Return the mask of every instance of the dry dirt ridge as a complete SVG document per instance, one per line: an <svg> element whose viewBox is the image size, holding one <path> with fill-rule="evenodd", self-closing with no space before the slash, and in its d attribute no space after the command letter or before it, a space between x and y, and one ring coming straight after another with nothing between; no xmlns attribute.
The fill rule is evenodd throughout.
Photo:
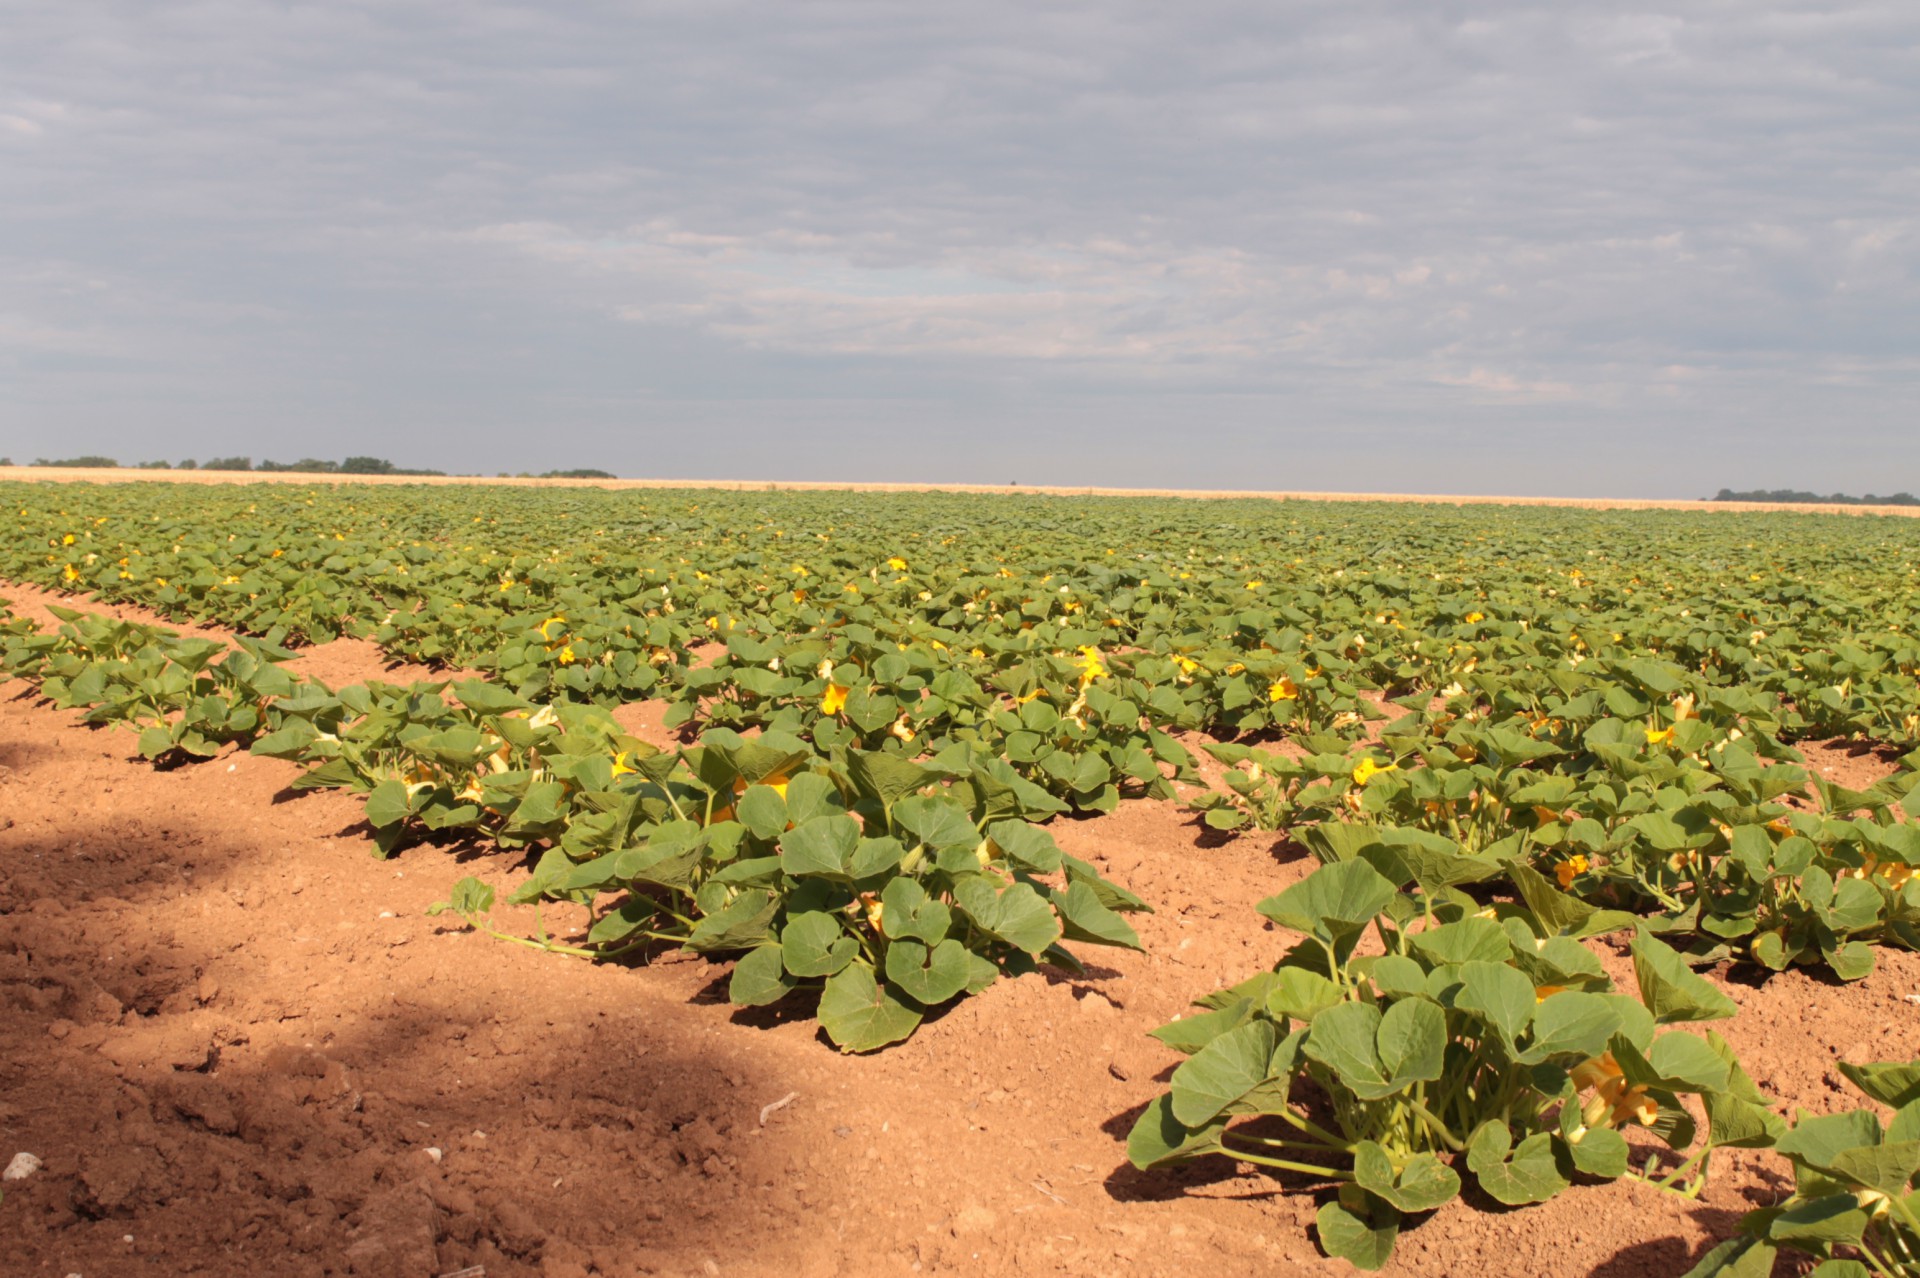
<svg viewBox="0 0 1920 1278"><path fill-rule="evenodd" d="M593 487L611 489L710 489L732 491L843 491L885 493L931 492L1119 497L1161 497L1216 500L1247 499L1471 505L1547 506L1592 509L1829 513L1860 515L1920 516L1920 507L1815 503L1764 503L1616 498L1212 490L936 483L858 483L789 481L674 479L550 479L472 476L360 476L274 472L168 471L129 469L31 467L0 467L0 481L113 483L138 481L201 484L285 483L294 484L404 484L548 487Z"/></svg>
<svg viewBox="0 0 1920 1278"><path fill-rule="evenodd" d="M1312 1188L1220 1161L1174 1173L1139 1174L1126 1165L1121 1139L1177 1059L1145 1035L1200 995L1272 962L1287 941L1250 908L1311 868L1257 835L1216 845L1170 804L1135 802L1109 817L1056 823L1059 841L1156 905L1139 923L1146 954L1103 953L1087 979L1052 974L1003 983L930 1022L906 1045L867 1058L838 1056L805 1019L730 1010L723 998L728 965L672 954L644 967L596 967L461 933L424 912L464 872L510 887L524 871L511 857L424 846L378 863L351 797L289 792L294 766L241 753L166 771L137 758L132 732L84 729L15 683L0 685L0 1161L26 1150L46 1164L0 1201L0 1270L7 1278L140 1275L432 1277L482 1265L487 1278L671 1275L1040 1275L1343 1274L1311 1244ZM1679 1273L1747 1208L1785 1192L1780 1163L1760 1156L1724 1164L1699 1203L1629 1184L1577 1188L1547 1206L1513 1211L1451 1204L1404 1235L1390 1273L1663 1277ZM1884 951L1874 976L1844 988L1794 972L1760 983L1714 974L1743 1010L1725 1031L1760 1084L1788 1103L1824 1112L1853 1104L1831 1062L1920 1056L1920 955ZM303 668L337 681L383 673L372 649L345 641L312 650ZM1853 785L1885 769L1838 747L1810 751L1814 765ZM658 723L657 707L638 706L622 718Z"/></svg>

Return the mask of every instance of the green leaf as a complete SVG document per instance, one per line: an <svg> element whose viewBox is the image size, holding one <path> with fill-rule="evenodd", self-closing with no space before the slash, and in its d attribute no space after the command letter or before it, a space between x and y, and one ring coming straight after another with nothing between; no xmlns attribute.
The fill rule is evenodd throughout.
<svg viewBox="0 0 1920 1278"><path fill-rule="evenodd" d="M1777 1249L1761 1238L1740 1237L1725 1241L1710 1250L1682 1278L1771 1278Z"/></svg>
<svg viewBox="0 0 1920 1278"><path fill-rule="evenodd" d="M1352 860L1321 866L1297 884L1256 905L1259 912L1284 927L1328 940L1360 930L1385 908L1396 895L1395 887L1364 861Z"/></svg>
<svg viewBox="0 0 1920 1278"><path fill-rule="evenodd" d="M1322 1011L1344 1001L1346 988L1311 970L1288 965L1272 973L1265 999L1265 1006L1271 1015L1287 1017L1303 1021L1311 1021Z"/></svg>
<svg viewBox="0 0 1920 1278"><path fill-rule="evenodd" d="M1904 1193L1916 1171L1920 1171L1920 1141L1902 1141L1854 1148L1838 1152L1823 1169L1844 1182L1889 1195Z"/></svg>
<svg viewBox="0 0 1920 1278"><path fill-rule="evenodd" d="M1521 860L1507 862L1508 873L1532 917L1547 936L1559 935L1583 939L1623 929L1637 923L1636 916L1623 911L1600 909L1558 890L1536 871Z"/></svg>
<svg viewBox="0 0 1920 1278"><path fill-rule="evenodd" d="M861 835L859 823L847 815L834 814L816 817L786 832L778 843L785 873L795 876L819 875L833 878L850 879L849 864L860 842Z"/></svg>
<svg viewBox="0 0 1920 1278"><path fill-rule="evenodd" d="M1083 882L1075 882L1064 890L1056 889L1050 893L1050 899L1058 912L1065 939L1143 950L1137 933L1121 915L1108 909L1091 886Z"/></svg>
<svg viewBox="0 0 1920 1278"><path fill-rule="evenodd" d="M1409 1159L1396 1177L1385 1149L1370 1139L1356 1143L1353 1153L1354 1182L1402 1213L1414 1213L1433 1210L1458 1196L1461 1183L1458 1174L1431 1153L1419 1153Z"/></svg>
<svg viewBox="0 0 1920 1278"><path fill-rule="evenodd" d="M376 785L367 797L364 814L369 824L377 830L386 828L403 822L413 811L407 786L398 780L385 780Z"/></svg>
<svg viewBox="0 0 1920 1278"><path fill-rule="evenodd" d="M930 948L924 942L909 939L896 941L889 945L885 961L885 972L889 983L920 1004L931 1007L947 1001L967 986L970 975L967 950L957 939L948 938Z"/></svg>
<svg viewBox="0 0 1920 1278"><path fill-rule="evenodd" d="M1831 1115L1798 1114L1792 1128L1775 1143L1777 1152L1801 1164L1817 1169L1827 1167L1842 1153L1849 1149L1880 1144L1883 1136L1879 1121L1875 1115L1866 1110L1854 1110Z"/></svg>
<svg viewBox="0 0 1920 1278"><path fill-rule="evenodd" d="M1220 1034L1175 1070L1171 1080L1173 1114L1185 1127L1196 1128L1204 1125L1267 1080L1278 1037L1273 1024L1259 1019Z"/></svg>
<svg viewBox="0 0 1920 1278"><path fill-rule="evenodd" d="M1689 968L1677 952L1643 929L1637 931L1631 946L1637 983L1644 1003L1654 1015L1657 1025L1721 1019L1734 1016L1738 1009L1731 999Z"/></svg>
<svg viewBox="0 0 1920 1278"><path fill-rule="evenodd" d="M756 784L748 786L736 805L735 816L756 837L768 841L777 839L785 832L789 819L786 801L778 791L767 785Z"/></svg>
<svg viewBox="0 0 1920 1278"><path fill-rule="evenodd" d="M762 1006L778 1001L796 988L797 982L786 972L782 947L776 943L757 947L749 952L736 964L729 984L729 1001L735 1006Z"/></svg>
<svg viewBox="0 0 1920 1278"><path fill-rule="evenodd" d="M1534 1008L1531 1045L1519 1057L1521 1064L1538 1064L1561 1058L1575 1057L1585 1059L1600 1055L1610 1039L1621 1027L1621 1017L1613 1002L1601 995L1576 991L1563 991L1540 1001Z"/></svg>
<svg viewBox="0 0 1920 1278"><path fill-rule="evenodd" d="M830 976L844 968L859 951L859 942L853 936L847 935L840 919L833 915L819 911L809 911L790 916L781 931L780 940L786 970L793 976L802 978Z"/></svg>
<svg viewBox="0 0 1920 1278"><path fill-rule="evenodd" d="M826 981L819 1004L818 1020L833 1042L845 1052L868 1052L909 1037L921 1022L924 1013L877 982L873 970L864 963L853 963Z"/></svg>
<svg viewBox="0 0 1920 1278"><path fill-rule="evenodd" d="M1702 1039L1685 1032L1671 1031L1655 1037L1649 1050L1644 1053L1623 1035L1617 1034L1610 1041L1610 1048L1626 1082L1639 1086L1704 1093L1725 1090L1730 1078L1730 1063Z"/></svg>
<svg viewBox="0 0 1920 1278"><path fill-rule="evenodd" d="M1551 1133L1537 1132L1526 1137L1516 1149L1512 1144L1510 1128L1496 1119L1482 1124L1468 1141L1467 1162L1483 1190L1501 1202L1513 1207L1545 1201L1569 1186L1554 1157Z"/></svg>
<svg viewBox="0 0 1920 1278"><path fill-rule="evenodd" d="M1513 953L1508 937L1498 922L1472 916L1413 935L1410 939L1414 950L1433 964L1461 964L1476 960L1498 963L1505 963Z"/></svg>
<svg viewBox="0 0 1920 1278"><path fill-rule="evenodd" d="M896 801L932 783L938 774L891 754L850 750L847 756L848 777L860 793L890 809Z"/></svg>
<svg viewBox="0 0 1920 1278"><path fill-rule="evenodd" d="M1869 1215L1859 1208L1852 1193L1820 1197L1791 1205L1772 1220L1767 1229L1768 1239L1819 1252L1837 1244L1858 1245L1869 1222Z"/></svg>
<svg viewBox="0 0 1920 1278"><path fill-rule="evenodd" d="M1580 1173L1602 1179L1615 1179L1624 1174L1628 1167L1629 1147L1623 1136L1611 1127L1588 1128L1577 1141L1567 1138L1566 1146L1573 1164Z"/></svg>
<svg viewBox="0 0 1920 1278"><path fill-rule="evenodd" d="M1853 1064L1839 1061L1839 1071L1860 1090L1872 1099L1892 1108L1900 1109L1920 1098L1920 1061Z"/></svg>
<svg viewBox="0 0 1920 1278"><path fill-rule="evenodd" d="M1400 1085L1388 1079L1378 1056L1377 1032L1383 1017L1376 1007L1366 1003L1343 1002L1320 1013L1309 1026L1303 1048L1306 1057L1323 1065L1362 1100L1381 1099L1400 1090ZM1340 864L1365 864L1360 861Z"/></svg>
<svg viewBox="0 0 1920 1278"><path fill-rule="evenodd" d="M1029 871L1041 874L1049 874L1061 869L1062 855L1052 835L1045 830L1024 821L1002 820L988 825L984 833L1004 858Z"/></svg>
<svg viewBox="0 0 1920 1278"><path fill-rule="evenodd" d="M997 892L987 876L975 875L958 882L953 889L954 902L982 931L1036 958L1062 937L1060 922L1047 902L1028 883L1016 882Z"/></svg>
<svg viewBox="0 0 1920 1278"><path fill-rule="evenodd" d="M946 936L951 926L952 914L950 907L942 901L929 897L919 882L909 877L901 876L889 881L881 896L882 911L881 930L891 940L910 938L934 945Z"/></svg>
<svg viewBox="0 0 1920 1278"><path fill-rule="evenodd" d="M1187 1128L1174 1116L1171 1094L1163 1093L1147 1106L1130 1131L1127 1143L1128 1159L1135 1167L1144 1170L1177 1164L1222 1151L1221 1135L1225 1130L1228 1120L1216 1119L1196 1129Z"/></svg>
<svg viewBox="0 0 1920 1278"><path fill-rule="evenodd" d="M687 939L686 948L698 952L722 952L751 948L769 939L770 925L780 907L780 901L772 892L762 889L745 889L721 908L701 919Z"/></svg>
<svg viewBox="0 0 1920 1278"><path fill-rule="evenodd" d="M1253 1014L1255 1005L1251 998L1242 997L1222 1008L1187 1016L1150 1031L1150 1035L1176 1051L1190 1055L1200 1050L1221 1034L1246 1023Z"/></svg>
<svg viewBox="0 0 1920 1278"><path fill-rule="evenodd" d="M1383 1015L1376 1036L1377 1053L1383 1072L1389 1080L1401 1086L1414 1082L1438 1080L1441 1076L1447 1039L1446 1015L1438 1005L1423 998L1413 997L1395 1001ZM1420 1210L1395 1202L1406 1210Z"/></svg>
<svg viewBox="0 0 1920 1278"><path fill-rule="evenodd" d="M1400 1227L1399 1213L1388 1204L1377 1201L1369 1204L1369 1216L1363 1217L1349 1210L1338 1201L1330 1201L1318 1209L1316 1224L1322 1248L1329 1256L1344 1259L1363 1271L1379 1270L1390 1259Z"/></svg>
<svg viewBox="0 0 1920 1278"><path fill-rule="evenodd" d="M1495 1031L1510 1053L1518 1054L1517 1041L1533 1017L1537 1002L1534 986L1522 973L1503 963L1473 961L1462 965L1459 970L1462 987L1456 999L1457 1006L1480 1014Z"/></svg>

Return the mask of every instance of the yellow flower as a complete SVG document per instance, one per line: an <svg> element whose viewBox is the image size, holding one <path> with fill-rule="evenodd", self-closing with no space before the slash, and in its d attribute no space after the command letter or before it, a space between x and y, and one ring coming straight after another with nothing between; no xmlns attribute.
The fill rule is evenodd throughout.
<svg viewBox="0 0 1920 1278"><path fill-rule="evenodd" d="M562 665L569 665L577 662L577 656L570 644L563 647L559 652L557 658L558 663Z"/></svg>
<svg viewBox="0 0 1920 1278"><path fill-rule="evenodd" d="M1650 727L1645 730L1645 737L1648 745L1666 745L1671 741L1674 735L1674 729L1670 727L1657 729Z"/></svg>
<svg viewBox="0 0 1920 1278"><path fill-rule="evenodd" d="M829 684L824 691L821 700L821 709L824 714L833 715L841 713L847 702L849 688L835 684Z"/></svg>
<svg viewBox="0 0 1920 1278"><path fill-rule="evenodd" d="M1173 654L1172 659L1182 674L1191 675L1200 669L1199 663L1182 654Z"/></svg>
<svg viewBox="0 0 1920 1278"><path fill-rule="evenodd" d="M910 726L908 711L902 710L894 723L889 730L892 736L904 743L912 743L915 739L916 735Z"/></svg>
<svg viewBox="0 0 1920 1278"><path fill-rule="evenodd" d="M1283 675L1278 679L1272 682L1268 691L1269 702L1275 702L1298 699L1299 689L1288 676Z"/></svg>
<svg viewBox="0 0 1920 1278"><path fill-rule="evenodd" d="M902 557L890 557L887 561L888 567L896 571L903 571L908 567L907 563Z"/></svg>
<svg viewBox="0 0 1920 1278"><path fill-rule="evenodd" d="M1363 757L1351 773L1354 784L1365 787L1375 777L1397 770L1397 765L1390 763L1383 766L1370 757Z"/></svg>
<svg viewBox="0 0 1920 1278"><path fill-rule="evenodd" d="M1629 1086L1611 1052L1607 1052L1576 1067L1571 1073L1575 1086L1582 1090L1592 1088L1595 1094L1585 1107L1582 1115L1589 1127L1601 1122L1614 1127L1630 1120L1649 1127L1658 1117L1658 1106L1643 1086Z"/></svg>
<svg viewBox="0 0 1920 1278"><path fill-rule="evenodd" d="M624 775L637 773L638 769L631 766L628 761L629 753L624 750L615 754L612 761L612 776L617 777Z"/></svg>
<svg viewBox="0 0 1920 1278"><path fill-rule="evenodd" d="M1254 579L1245 583L1245 589L1250 590L1255 590L1261 588L1265 584L1263 580L1259 579Z"/></svg>
<svg viewBox="0 0 1920 1278"><path fill-rule="evenodd" d="M1580 854L1577 854L1555 866L1555 874L1562 890L1569 889L1574 879L1589 869L1590 865L1588 858Z"/></svg>
<svg viewBox="0 0 1920 1278"><path fill-rule="evenodd" d="M1034 700L1043 694L1044 689L1037 687L1027 693L1015 696L1014 700L1016 704L1023 705Z"/></svg>
<svg viewBox="0 0 1920 1278"><path fill-rule="evenodd" d="M1097 679L1107 677L1108 671L1103 663L1098 649L1092 646L1081 646L1079 650L1081 655L1080 668L1080 684L1083 689Z"/></svg>
<svg viewBox="0 0 1920 1278"><path fill-rule="evenodd" d="M1536 986L1536 1002L1544 1002L1547 998L1564 991L1567 987L1560 985L1549 985Z"/></svg>
<svg viewBox="0 0 1920 1278"><path fill-rule="evenodd" d="M1473 611L1466 616L1465 621L1469 624L1473 624L1478 623L1484 620L1484 614L1478 611Z"/></svg>
<svg viewBox="0 0 1920 1278"><path fill-rule="evenodd" d="M63 576L68 583L79 581L81 575L73 565L69 564L63 570Z"/></svg>
<svg viewBox="0 0 1920 1278"><path fill-rule="evenodd" d="M554 616L541 623L538 629L543 640L552 640L550 628L557 625L564 626L566 619L562 616Z"/></svg>
<svg viewBox="0 0 1920 1278"><path fill-rule="evenodd" d="M71 533L63 534L62 543L63 546L73 546L76 542L76 537Z"/></svg>

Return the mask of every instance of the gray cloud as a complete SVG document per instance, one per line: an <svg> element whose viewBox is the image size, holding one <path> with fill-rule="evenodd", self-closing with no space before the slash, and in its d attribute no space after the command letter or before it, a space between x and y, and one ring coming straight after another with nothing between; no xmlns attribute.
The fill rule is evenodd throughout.
<svg viewBox="0 0 1920 1278"><path fill-rule="evenodd" d="M1920 13L1903 4L1680 3L1644 12L1512 4L915 5L866 3L517 5L500 3L69 5L14 0L0 7L0 453L331 455L366 451L463 470L599 463L627 473L1694 495L1722 486L1920 487L1920 437L1911 418L1920 364Z"/></svg>

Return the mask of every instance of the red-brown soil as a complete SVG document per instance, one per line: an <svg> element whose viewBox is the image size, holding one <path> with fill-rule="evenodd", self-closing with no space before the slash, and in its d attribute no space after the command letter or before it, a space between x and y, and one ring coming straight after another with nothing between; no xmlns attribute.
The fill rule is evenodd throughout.
<svg viewBox="0 0 1920 1278"><path fill-rule="evenodd" d="M728 1008L725 964L671 954L642 967L599 967L490 940L424 914L466 872L508 888L525 872L511 856L423 846L379 863L351 797L287 791L294 766L241 754L165 771L138 758L132 732L83 729L14 682L0 688L0 1161L27 1150L46 1165L0 1200L0 1271L11 1275L346 1275L429 1278L479 1264L489 1278L672 1275L1117 1274L1351 1273L1313 1247L1311 1188L1222 1162L1142 1175L1125 1163L1123 1135L1178 1058L1145 1035L1201 995L1273 961L1285 942L1251 907L1311 868L1265 835L1213 845L1173 804L1135 803L1099 820L1057 823L1059 841L1157 905L1137 922L1147 953L1096 951L1088 978L1054 973L1001 984L929 1023L907 1044L871 1057L838 1056L808 1020ZM1481 1211L1458 1201L1406 1232L1390 1273L1673 1276L1750 1206L1784 1193L1780 1162L1751 1155L1722 1163L1700 1203L1632 1184L1580 1187L1537 1209ZM1845 987L1793 972L1757 984L1716 975L1743 1010L1722 1028L1760 1084L1789 1104L1826 1112L1856 1103L1831 1062L1920 1056L1920 956L1885 950L1872 977ZM383 675L376 653L331 645L313 652L335 680ZM1854 785L1890 768L1872 756L1825 748L1809 756ZM500 921L531 932L531 910L502 912Z"/></svg>

